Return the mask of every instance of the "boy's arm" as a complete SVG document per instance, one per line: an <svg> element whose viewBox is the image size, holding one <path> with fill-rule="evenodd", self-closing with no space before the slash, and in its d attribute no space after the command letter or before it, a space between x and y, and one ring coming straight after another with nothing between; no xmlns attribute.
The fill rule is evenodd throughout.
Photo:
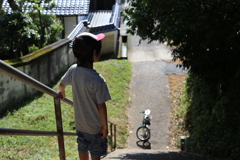
<svg viewBox="0 0 240 160"><path fill-rule="evenodd" d="M108 136L108 124L107 111L106 104L104 103L100 103L102 104L98 104L98 109L100 114L101 120L101 124L102 122L103 127L100 133L102 134L101 138L104 138Z"/></svg>
<svg viewBox="0 0 240 160"><path fill-rule="evenodd" d="M65 87L61 82L59 85L59 94L61 99L65 99L66 97L65 93L65 89L66 85Z"/></svg>

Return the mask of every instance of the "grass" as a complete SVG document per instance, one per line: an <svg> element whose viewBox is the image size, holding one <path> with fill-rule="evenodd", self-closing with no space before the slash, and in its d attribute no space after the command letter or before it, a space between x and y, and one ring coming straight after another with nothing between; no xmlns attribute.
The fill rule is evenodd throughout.
<svg viewBox="0 0 240 160"><path fill-rule="evenodd" d="M94 69L95 69L104 76L108 84L112 99L106 103L108 108L108 116L109 120L117 125L117 148L124 148L128 134L127 129L128 119L126 114L126 110L129 104L129 97L128 90L131 74L131 64L126 60L109 60L100 62L94 64ZM32 130L56 131L56 126L54 108L53 97L44 94L31 101L26 101L25 105L12 111L9 111L5 116L0 119L0 128L8 128ZM57 141L57 137L27 136L0 136L0 153L1 159L8 160L28 159L31 160L46 160L59 159L58 153L59 154ZM63 128L65 132L75 132L71 123L74 121L72 107L64 103L61 103L62 107ZM66 158L71 160L78 159L76 137L69 136L65 136L65 142ZM67 97L72 97L71 92L71 87L67 87L66 90ZM58 89L58 83L52 88L57 91Z"/></svg>

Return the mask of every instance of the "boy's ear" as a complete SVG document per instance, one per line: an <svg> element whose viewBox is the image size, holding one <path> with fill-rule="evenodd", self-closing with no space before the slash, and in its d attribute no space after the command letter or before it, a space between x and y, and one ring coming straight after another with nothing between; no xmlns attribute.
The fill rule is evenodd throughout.
<svg viewBox="0 0 240 160"><path fill-rule="evenodd" d="M97 57L97 53L95 48L93 51L93 58Z"/></svg>
<svg viewBox="0 0 240 160"><path fill-rule="evenodd" d="M93 55L96 54L97 54L96 49L93 50Z"/></svg>
<svg viewBox="0 0 240 160"><path fill-rule="evenodd" d="M96 49L93 51L93 62L98 62L100 59L101 53L100 52L98 53Z"/></svg>
<svg viewBox="0 0 240 160"><path fill-rule="evenodd" d="M93 62L96 62L98 55L96 49L94 49L93 52Z"/></svg>

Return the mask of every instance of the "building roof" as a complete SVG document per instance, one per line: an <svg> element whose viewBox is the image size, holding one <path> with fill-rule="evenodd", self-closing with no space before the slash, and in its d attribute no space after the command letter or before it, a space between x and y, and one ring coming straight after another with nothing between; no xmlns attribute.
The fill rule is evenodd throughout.
<svg viewBox="0 0 240 160"><path fill-rule="evenodd" d="M90 27L89 25L90 31L91 32L93 33L106 32L118 29L120 25L121 9L121 4L120 4L117 2L116 2L112 9L112 11L106 11L90 12L89 15L88 20L90 23Z"/></svg>
<svg viewBox="0 0 240 160"><path fill-rule="evenodd" d="M110 20L112 15L112 11L103 11L105 10L101 11L90 12L88 18L87 18L90 23L89 25L92 27L100 26L102 25L109 24L110 22Z"/></svg>
<svg viewBox="0 0 240 160"><path fill-rule="evenodd" d="M69 34L68 38L72 40L74 40L75 37L81 33L87 30L91 33L95 34L108 32L113 31L119 29L121 13L121 4L120 4L117 2L116 2L112 9L107 11L105 10L96 11L92 12L89 12L88 16L79 16L79 18L77 19L81 20L71 33Z"/></svg>
<svg viewBox="0 0 240 160"><path fill-rule="evenodd" d="M90 1L91 0L53 0L53 1L56 5L56 7L51 10L43 10L43 13L46 14L63 15L87 15L89 11ZM12 11L11 6L10 8L9 4L7 0L4 0L3 5L4 10L8 13L11 13ZM25 2L24 5L25 6L30 6L33 4L29 2ZM49 5L46 3L42 3L42 6L46 7ZM27 12L31 11L31 9L24 9L23 7L23 11L24 10Z"/></svg>

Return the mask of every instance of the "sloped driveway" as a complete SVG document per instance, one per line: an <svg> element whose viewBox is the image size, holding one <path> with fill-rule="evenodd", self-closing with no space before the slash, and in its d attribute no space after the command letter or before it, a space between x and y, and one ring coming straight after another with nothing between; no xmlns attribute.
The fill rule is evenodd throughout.
<svg viewBox="0 0 240 160"><path fill-rule="evenodd" d="M171 50L166 45L155 42L149 44L144 40L139 46L139 37L135 36L128 36L128 59L132 64L132 78L130 86L131 104L128 111L129 121L130 122L129 129L130 135L128 141L128 148L136 149L137 148L145 148L152 149L169 150L169 136L168 132L170 124L171 103L169 95L168 78L166 69L168 65L172 65ZM150 127L151 131L151 138L147 146L144 146L136 137L136 130L139 126L142 120L142 116L139 112L147 109L151 109L152 123Z"/></svg>
<svg viewBox="0 0 240 160"><path fill-rule="evenodd" d="M170 124L171 104L168 83L168 74L186 74L181 70L176 68L176 64L172 63L171 51L170 48L163 44L159 44L156 42L149 44L145 41L138 45L139 37L133 36L128 36L128 59L132 64L132 77L130 85L130 91L131 103L128 109L129 125L129 137L127 141L127 149L118 149L102 159L117 160L139 160L143 159L156 160L204 160L204 158L189 153L179 152L179 150L174 150L169 146L170 144L169 130ZM142 120L142 116L139 112L147 109L151 109L152 123L150 127L151 131L151 137L149 141L144 143L140 141L136 138L136 131Z"/></svg>

